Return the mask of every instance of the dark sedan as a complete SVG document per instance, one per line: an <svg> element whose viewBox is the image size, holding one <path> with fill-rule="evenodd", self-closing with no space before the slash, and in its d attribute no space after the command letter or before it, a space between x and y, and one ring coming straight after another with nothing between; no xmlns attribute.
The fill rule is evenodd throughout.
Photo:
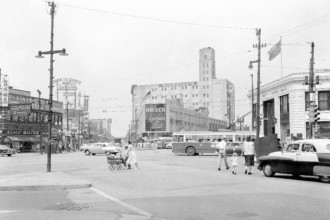
<svg viewBox="0 0 330 220"><path fill-rule="evenodd" d="M310 139L308 140L302 140L296 141L289 143L283 151L280 151L271 153L267 156L263 156L259 157L259 164L258 169L263 171L263 172L266 177L271 177L278 173L292 174L293 176L298 177L302 175L318 176L322 182L330 182L330 140L326 139Z"/></svg>

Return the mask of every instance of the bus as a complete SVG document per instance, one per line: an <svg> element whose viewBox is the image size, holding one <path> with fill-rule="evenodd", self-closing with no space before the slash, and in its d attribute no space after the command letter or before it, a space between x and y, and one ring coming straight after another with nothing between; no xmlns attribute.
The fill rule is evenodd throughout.
<svg viewBox="0 0 330 220"><path fill-rule="evenodd" d="M229 155L234 152L240 153L242 149L242 145L244 141L251 141L255 140L256 136L256 131L226 131L212 132L202 131L200 132L194 131L190 132L174 132L173 137L172 152L176 154L186 154L189 156L197 155L205 153L215 153L218 151L215 147L214 140L220 140L225 137L230 143L226 149L226 153Z"/></svg>

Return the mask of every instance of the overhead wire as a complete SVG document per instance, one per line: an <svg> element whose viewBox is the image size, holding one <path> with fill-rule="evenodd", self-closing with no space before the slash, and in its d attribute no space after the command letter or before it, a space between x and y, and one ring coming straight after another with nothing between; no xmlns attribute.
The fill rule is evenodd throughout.
<svg viewBox="0 0 330 220"><path fill-rule="evenodd" d="M229 26L225 26L209 24L196 23L183 21L175 20L160 18L143 16L124 13L121 12L102 9L98 9L87 7L76 5L58 2L57 3L57 4L68 7L78 9L84 10L101 13L114 15L119 16L145 20L156 22L168 23L172 23L182 25L186 25L203 27L212 28L226 29L245 30L254 30L257 28L247 27Z"/></svg>

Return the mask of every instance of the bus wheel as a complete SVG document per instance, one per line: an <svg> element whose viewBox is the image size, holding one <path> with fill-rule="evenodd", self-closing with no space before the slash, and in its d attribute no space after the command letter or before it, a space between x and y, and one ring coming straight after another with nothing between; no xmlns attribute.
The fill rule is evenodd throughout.
<svg viewBox="0 0 330 220"><path fill-rule="evenodd" d="M190 148L189 146L186 150L187 155L190 156L194 156L196 152L195 148L190 146Z"/></svg>

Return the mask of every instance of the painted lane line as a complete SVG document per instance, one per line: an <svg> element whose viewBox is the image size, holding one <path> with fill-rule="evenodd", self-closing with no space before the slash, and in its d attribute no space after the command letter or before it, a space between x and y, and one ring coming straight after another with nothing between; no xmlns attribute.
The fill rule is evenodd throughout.
<svg viewBox="0 0 330 220"><path fill-rule="evenodd" d="M145 216L149 218L153 215L152 214L147 212L143 210L128 204L122 201L107 194L106 193L99 190L93 187L91 187L91 191L92 190L102 196L118 204L135 212Z"/></svg>

